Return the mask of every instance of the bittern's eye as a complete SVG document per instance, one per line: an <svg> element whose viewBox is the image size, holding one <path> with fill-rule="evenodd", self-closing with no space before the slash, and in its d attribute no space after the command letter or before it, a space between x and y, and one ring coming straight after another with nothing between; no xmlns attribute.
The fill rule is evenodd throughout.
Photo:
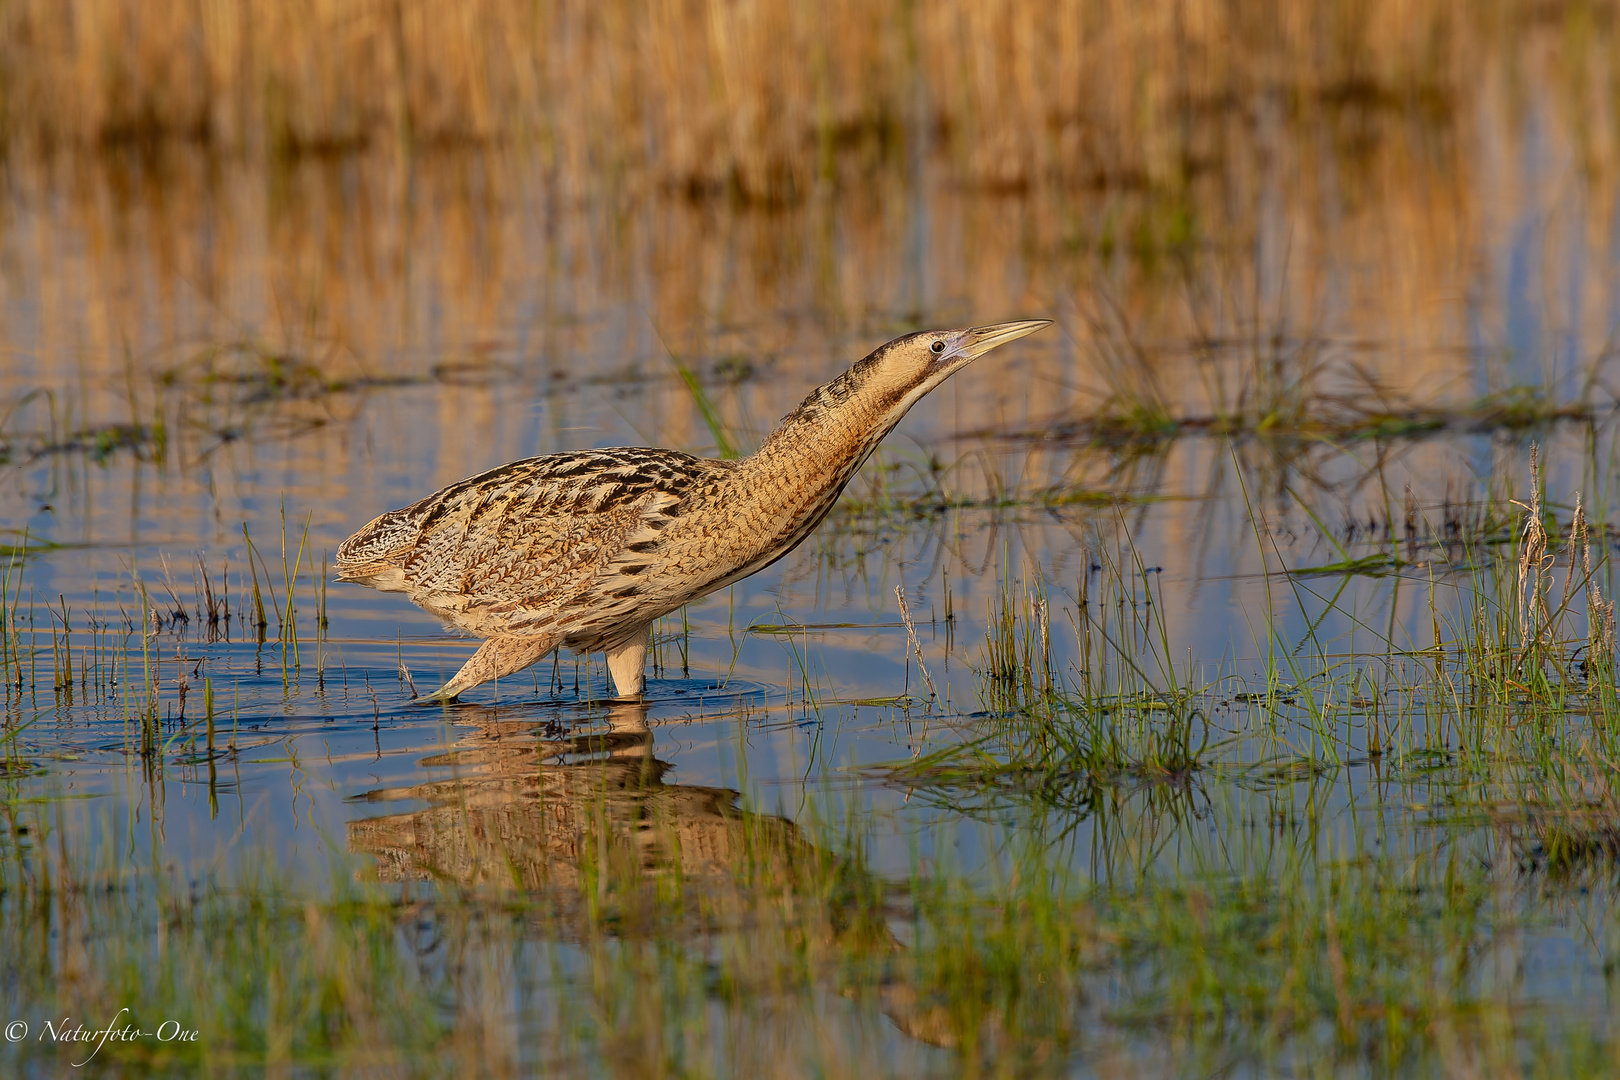
<svg viewBox="0 0 1620 1080"><path fill-rule="evenodd" d="M945 343L941 340L935 340L930 347L933 354L941 354L945 349Z"/></svg>

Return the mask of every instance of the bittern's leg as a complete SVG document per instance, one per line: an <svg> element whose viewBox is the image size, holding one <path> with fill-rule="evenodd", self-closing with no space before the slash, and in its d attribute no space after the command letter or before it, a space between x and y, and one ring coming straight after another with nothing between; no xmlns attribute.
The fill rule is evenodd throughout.
<svg viewBox="0 0 1620 1080"><path fill-rule="evenodd" d="M557 638L547 635L533 636L498 636L487 639L454 677L437 690L421 700L426 703L453 702L462 693L485 682L512 674L530 666L556 648Z"/></svg>
<svg viewBox="0 0 1620 1080"><path fill-rule="evenodd" d="M618 697L623 698L637 698L643 691L646 659L650 641L651 626L649 625L629 644L607 653L607 662Z"/></svg>

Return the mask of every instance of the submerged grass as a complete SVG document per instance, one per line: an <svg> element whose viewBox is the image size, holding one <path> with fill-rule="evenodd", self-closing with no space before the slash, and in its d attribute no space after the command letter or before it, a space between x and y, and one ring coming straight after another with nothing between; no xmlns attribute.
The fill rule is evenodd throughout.
<svg viewBox="0 0 1620 1080"><path fill-rule="evenodd" d="M469 712L451 722L485 739L445 750L435 782L358 796L404 810L349 821L348 851L313 879L278 870L274 854L228 856L180 874L116 841L35 774L39 715L124 716L126 745L156 803L165 770L206 787L217 814L216 768L240 766L236 708L226 724L224 684L184 650L185 629L265 643L274 611L284 671L300 666L299 636L325 632L324 591L311 578L307 534L283 536L280 584L249 535L235 583L199 562L193 598L183 602L167 573L113 599L127 614L31 597L20 550L0 566L7 707L0 789L0 910L0 995L10 1016L163 1025L200 1035L104 1046L106 1069L219 1075L277 1069L388 1074L1058 1075L1083 1062L1129 1077L1212 1073L1602 1076L1619 1061L1602 957L1619 930L1620 757L1610 533L1600 492L1551 498L1538 453L1531 475L1453 532L1409 504L1407 534L1331 540L1342 565L1291 566L1267 503L1248 504L1270 598L1247 659L1176 656L1171 598L1117 501L1095 514L1073 583L1004 566L973 661L974 712L951 705L948 683L924 705L936 741L875 776L916 806L949 811L942 824L910 837L909 874L874 870L879 824L829 791L789 822L727 789L672 784L633 722L566 738L528 721ZM1323 585L1352 579L1366 558L1387 559L1387 587L1420 594L1430 636L1409 641ZM78 1047L30 1039L0 1048L13 1071L44 1073L74 1064ZM1575 939L1574 991L1521 975L1546 946ZM825 710L815 658L793 642L801 714ZM934 660L902 592L898 632L924 669ZM660 665L685 664L686 622L659 633ZM1356 629L1353 641L1318 637L1330 610ZM186 679L201 678L201 705L187 715Z"/></svg>
<svg viewBox="0 0 1620 1080"><path fill-rule="evenodd" d="M184 881L144 866L99 863L63 844L62 807L10 807L0 914L7 936L5 1006L14 1015L64 1016L94 1026L118 1016L149 1031L170 1020L199 1039L107 1044L101 1066L233 1074L271 1066L395 1075L501 1072L854 1075L1061 1075L1077 1051L1110 1060L1119 1075L1199 1074L1216 1066L1269 1072L1378 1070L1401 1075L1606 1075L1617 1054L1603 1000L1559 1014L1511 972L1523 935L1583 910L1602 920L1615 914L1538 870L1519 870L1511 846L1488 835L1431 848L1407 825L1382 825L1380 851L1331 832L1303 845L1288 828L1242 828L1256 808L1236 803L1213 807L1235 848L1194 841L1178 873L1154 872L1143 852L1176 811L1136 795L1104 803L1117 847L1087 854L1031 819L992 833L1001 854L988 874L936 861L907 882L884 882L865 868L859 832L812 824L807 833L739 807L727 810L732 845L718 875L689 860L640 857L602 800L571 825L580 877L525 885L357 881L340 865L325 883L278 878L269 861ZM56 1067L84 1056L80 1049L27 1039L0 1050L16 1068ZM905 1038L898 1042L860 1022L854 1009L884 1016ZM649 801L653 839L680 828Z"/></svg>

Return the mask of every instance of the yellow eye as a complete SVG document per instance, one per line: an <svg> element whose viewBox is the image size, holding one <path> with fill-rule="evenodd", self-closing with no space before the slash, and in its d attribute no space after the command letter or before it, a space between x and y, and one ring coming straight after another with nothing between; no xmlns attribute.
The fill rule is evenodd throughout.
<svg viewBox="0 0 1620 1080"><path fill-rule="evenodd" d="M941 340L935 340L931 346L931 351L935 354L941 354L945 349L945 343Z"/></svg>

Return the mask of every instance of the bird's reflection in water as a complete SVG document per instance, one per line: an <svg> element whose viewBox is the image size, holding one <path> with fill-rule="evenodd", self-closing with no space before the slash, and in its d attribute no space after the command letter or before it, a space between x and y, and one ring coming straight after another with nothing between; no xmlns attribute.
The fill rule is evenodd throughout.
<svg viewBox="0 0 1620 1080"><path fill-rule="evenodd" d="M358 797L368 801L418 800L430 805L412 812L350 821L347 826L350 849L375 854L383 880L442 879L473 887L574 888L608 868L646 874L678 873L683 881L727 876L742 847L786 858L810 846L790 821L737 808L738 793L730 789L664 783L673 766L655 756L645 703L619 703L606 716L608 730L551 738L531 720L512 719L510 710L460 708L454 717L465 733L449 752L423 759L423 767L453 770L454 776L411 786L376 789Z"/></svg>
<svg viewBox="0 0 1620 1080"><path fill-rule="evenodd" d="M459 708L455 715L465 734L449 752L423 759L422 766L454 771L451 778L366 792L357 801L416 800L428 805L412 812L353 820L346 826L350 849L375 855L382 880L440 880L478 889L545 890L562 904L552 910L563 923L569 922L567 897L580 902L612 885L676 878L685 891L708 882L722 894L745 882L767 889L817 888L816 875L834 874L859 893L875 889L867 872L809 842L791 820L739 809L736 790L664 782L673 765L656 758L645 704L621 703L607 715L607 730L565 737L540 732L534 719L512 720L510 710ZM842 912L804 929L848 955L861 955L887 970L876 990L880 1008L907 1036L947 1047L958 1041L942 1009L923 1000L886 962L901 948L878 909L868 913ZM668 892L621 888L614 926L628 932L636 923L671 930Z"/></svg>

